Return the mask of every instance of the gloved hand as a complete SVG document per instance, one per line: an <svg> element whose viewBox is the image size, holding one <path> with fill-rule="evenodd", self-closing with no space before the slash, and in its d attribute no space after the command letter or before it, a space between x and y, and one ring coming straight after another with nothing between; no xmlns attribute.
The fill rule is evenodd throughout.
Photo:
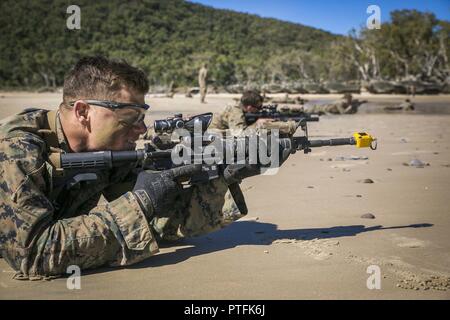
<svg viewBox="0 0 450 320"><path fill-rule="evenodd" d="M201 171L201 165L194 164L157 172L144 171L139 174L135 185L133 191L137 198L147 217L150 218L155 215L163 216L164 212L168 211L168 209L175 200L177 196L181 193L182 188L177 179L191 176Z"/></svg>

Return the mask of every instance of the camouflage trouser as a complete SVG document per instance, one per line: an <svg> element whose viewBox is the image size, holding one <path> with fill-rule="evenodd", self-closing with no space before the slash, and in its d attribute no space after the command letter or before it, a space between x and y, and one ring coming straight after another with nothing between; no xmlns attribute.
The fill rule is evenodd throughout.
<svg viewBox="0 0 450 320"><path fill-rule="evenodd" d="M200 86L200 90L201 102L204 102L205 100L206 95L207 91L207 87L205 86Z"/></svg>
<svg viewBox="0 0 450 320"><path fill-rule="evenodd" d="M336 104L330 103L332 104L316 105L312 106L307 109L307 112L311 113L328 114L343 114L348 113L340 104Z"/></svg>

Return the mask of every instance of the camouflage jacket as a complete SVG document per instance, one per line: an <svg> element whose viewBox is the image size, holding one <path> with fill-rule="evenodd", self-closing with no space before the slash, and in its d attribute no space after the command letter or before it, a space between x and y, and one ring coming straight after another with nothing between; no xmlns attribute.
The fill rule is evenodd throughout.
<svg viewBox="0 0 450 320"><path fill-rule="evenodd" d="M295 133L297 126L294 121L278 121L267 122L260 126L256 125L258 123L248 124L245 119L245 114L241 107L237 104L235 105L228 105L222 113L218 113L214 115L212 122L210 126L211 129L226 130L231 130L233 134L239 135L240 132L245 131L257 131L260 129L265 129L269 130L274 129L278 129L280 132L280 134L286 134L291 135Z"/></svg>
<svg viewBox="0 0 450 320"><path fill-rule="evenodd" d="M363 103L356 99L352 100L350 105L346 99L341 99L335 101L331 103L320 105L312 105L307 108L307 112L313 113L336 114L353 114L357 112L359 106Z"/></svg>
<svg viewBox="0 0 450 320"><path fill-rule="evenodd" d="M65 273L67 265L74 264L83 269L106 265L126 265L142 260L158 251L158 247L149 225L137 201L131 192L117 194L113 187L120 183L133 185L135 177L130 168L122 168L118 170L98 172L98 179L95 183L81 182L77 188L68 189L55 186L54 169L48 160L49 146L42 134L48 127L46 111L37 109L3 119L0 124L0 251L2 256L17 273L18 278L40 278ZM59 148L64 152L68 152L68 145L57 117L56 126Z"/></svg>

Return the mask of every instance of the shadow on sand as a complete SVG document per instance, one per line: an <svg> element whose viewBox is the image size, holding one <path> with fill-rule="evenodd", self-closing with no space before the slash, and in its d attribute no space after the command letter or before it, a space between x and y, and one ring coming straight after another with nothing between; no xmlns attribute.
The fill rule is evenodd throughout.
<svg viewBox="0 0 450 320"><path fill-rule="evenodd" d="M382 230L394 229L430 227L434 225L428 223L399 226L384 227L380 225L369 227L361 225L338 226L327 228L297 229L287 230L278 230L275 224L252 221L238 221L219 231L203 236L171 242L165 242L160 244L161 249L173 246L190 246L177 249L173 252L159 254L137 264L127 267L132 269L139 268L155 267L179 263L194 256L206 254L245 245L270 245L274 240L281 239L311 240L313 239L326 239L355 236L361 233Z"/></svg>

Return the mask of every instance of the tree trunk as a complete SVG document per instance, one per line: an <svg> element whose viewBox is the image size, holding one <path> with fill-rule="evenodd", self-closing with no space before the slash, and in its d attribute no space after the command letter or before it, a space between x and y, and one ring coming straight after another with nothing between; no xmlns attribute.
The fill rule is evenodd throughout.
<svg viewBox="0 0 450 320"><path fill-rule="evenodd" d="M39 73L43 79L45 83L45 86L48 87L50 86L49 78L48 74L42 71L39 71Z"/></svg>
<svg viewBox="0 0 450 320"><path fill-rule="evenodd" d="M443 35L441 35L439 40L440 44L439 53L438 53L442 58L443 59L444 69L447 71L449 68L448 63L448 59L446 47L446 37Z"/></svg>
<svg viewBox="0 0 450 320"><path fill-rule="evenodd" d="M53 88L56 88L56 78L54 74L52 72L51 77L51 84Z"/></svg>

